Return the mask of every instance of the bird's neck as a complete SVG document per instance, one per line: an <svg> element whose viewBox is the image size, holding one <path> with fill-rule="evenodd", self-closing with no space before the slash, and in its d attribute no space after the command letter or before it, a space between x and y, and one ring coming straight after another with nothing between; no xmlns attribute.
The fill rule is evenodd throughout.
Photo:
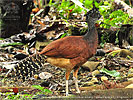
<svg viewBox="0 0 133 100"><path fill-rule="evenodd" d="M97 52L96 51L98 44L98 36L96 28L94 22L93 21L89 23L88 24L88 32L83 36L84 40L88 43L89 47L88 45L89 52L90 50L93 55Z"/></svg>
<svg viewBox="0 0 133 100"><path fill-rule="evenodd" d="M84 35L84 39L88 41L95 41L97 38L97 31L95 25L95 24L91 19L88 23L88 32Z"/></svg>

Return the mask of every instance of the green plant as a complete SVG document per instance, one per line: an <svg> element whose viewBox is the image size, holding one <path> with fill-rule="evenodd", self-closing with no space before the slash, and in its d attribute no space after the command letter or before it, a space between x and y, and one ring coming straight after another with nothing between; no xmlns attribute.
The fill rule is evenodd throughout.
<svg viewBox="0 0 133 100"><path fill-rule="evenodd" d="M32 87L33 87L40 90L41 91L36 94L40 93L38 94L43 94L47 95L48 94L53 94L51 93L53 92L48 89L44 89L46 88L39 86L41 85L32 85Z"/></svg>
<svg viewBox="0 0 133 100"><path fill-rule="evenodd" d="M44 89L46 88L39 86L41 85L34 85L31 87L35 87L33 88L37 89L41 91L34 93L36 94L32 94L24 93L26 94L21 94L21 92L19 93L16 94L18 95L15 95L10 92L8 92L6 93L7 97L6 99L9 100L9 99L12 100L24 100L22 99L27 100L31 100L38 95L45 94L43 95L53 94L51 93L53 92L48 89Z"/></svg>
<svg viewBox="0 0 133 100"><path fill-rule="evenodd" d="M121 77L120 73L114 70L112 70L110 71L105 68L103 68L99 71L105 73L106 73L106 74L111 76L114 77Z"/></svg>
<svg viewBox="0 0 133 100"><path fill-rule="evenodd" d="M129 16L127 15L129 14L127 14L121 10L117 10L117 11L112 12L109 17L110 21L109 22L111 26L119 27L123 24L129 23L128 22ZM107 18L107 20L108 20L108 19ZM105 19L105 21L106 21L106 20Z"/></svg>
<svg viewBox="0 0 133 100"><path fill-rule="evenodd" d="M102 49L104 47L104 43L106 43L109 39L109 33L107 33L106 30L104 34L102 34L101 39L100 47L101 45Z"/></svg>
<svg viewBox="0 0 133 100"><path fill-rule="evenodd" d="M0 38L0 40L5 40L2 38Z"/></svg>
<svg viewBox="0 0 133 100"><path fill-rule="evenodd" d="M57 7L57 11L59 12L59 16L65 19L68 19L71 12L70 10L74 8L74 6L70 1L70 0L65 1L67 0L62 0L61 4Z"/></svg>
<svg viewBox="0 0 133 100"><path fill-rule="evenodd" d="M106 40L104 40L104 35L101 36L101 41L100 45L103 49L104 46L104 43L106 43Z"/></svg>
<svg viewBox="0 0 133 100"><path fill-rule="evenodd" d="M113 11L115 10L114 7L113 2L112 1L108 2L110 1L105 1L104 0L103 5L99 6L101 14L102 14L103 18L103 20L101 20L102 24L101 23L101 27L108 28L112 27L111 26L120 28L122 24L124 24L131 23L131 19L130 21L128 14L119 9L120 10Z"/></svg>
<svg viewBox="0 0 133 100"><path fill-rule="evenodd" d="M116 10L115 12L115 7L113 6L115 6L113 2L115 0L101 0L100 3L97 3L95 0L95 6L98 7L100 12L103 17L102 19L98 21L100 23L100 27L106 28L108 29L113 26L113 27L117 27L120 28L122 24L127 24L132 23L130 19L129 18L128 14L124 12L121 10ZM52 7L56 10L57 15L55 16L58 18L60 18L67 21L69 19L70 19L73 14L74 13L79 14L83 11L86 12L86 10L80 7L74 3L70 0L58 0L53 3L51 2L54 0L50 0L49 4L48 5ZM79 0L82 4L83 2L84 7L88 9L90 9L94 6L92 4L94 0ZM101 40L102 41L100 45L101 45L102 48L108 39L108 36L106 40L104 35L103 37L102 35ZM118 43L118 36L116 36L117 38L116 37L116 42L114 43ZM61 37L63 37L67 34L65 34Z"/></svg>
<svg viewBox="0 0 133 100"><path fill-rule="evenodd" d="M2 43L1 42L0 47L11 46L24 45L23 43L17 42L12 43L6 42L8 43Z"/></svg>
<svg viewBox="0 0 133 100"><path fill-rule="evenodd" d="M7 95L6 100L31 100L33 96L32 94L25 94L23 95L19 93L16 95L13 94L9 92L7 92L6 95Z"/></svg>
<svg viewBox="0 0 133 100"><path fill-rule="evenodd" d="M55 3L50 3L53 1L51 0L49 4L49 5L54 7L57 11L58 14L59 12L59 17L63 18L64 19L69 19L70 13L81 13L82 11L86 11L85 10L74 3L69 0L63 0L60 2L56 1ZM88 2L88 0L83 1L85 0L80 0L81 3L85 4L85 7L88 8L92 7L92 0Z"/></svg>

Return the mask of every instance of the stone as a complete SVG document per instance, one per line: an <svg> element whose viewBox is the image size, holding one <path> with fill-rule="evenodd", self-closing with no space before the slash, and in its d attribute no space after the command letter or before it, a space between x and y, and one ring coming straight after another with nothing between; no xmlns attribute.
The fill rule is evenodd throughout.
<svg viewBox="0 0 133 100"><path fill-rule="evenodd" d="M133 84L131 84L125 87L126 88L133 88Z"/></svg>
<svg viewBox="0 0 133 100"><path fill-rule="evenodd" d="M40 78L43 79L48 79L52 77L52 74L47 72L41 72L39 75Z"/></svg>
<svg viewBox="0 0 133 100"><path fill-rule="evenodd" d="M87 69L89 69L91 72L96 69L96 68L100 62L88 61L86 63L82 65L82 68Z"/></svg>

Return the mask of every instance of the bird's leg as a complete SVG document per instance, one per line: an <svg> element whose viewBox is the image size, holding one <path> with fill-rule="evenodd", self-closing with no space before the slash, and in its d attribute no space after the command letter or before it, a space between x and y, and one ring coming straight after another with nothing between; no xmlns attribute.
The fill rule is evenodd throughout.
<svg viewBox="0 0 133 100"><path fill-rule="evenodd" d="M68 80L66 80L66 96L68 96Z"/></svg>
<svg viewBox="0 0 133 100"><path fill-rule="evenodd" d="M69 76L71 71L66 70L66 96L68 96L68 84Z"/></svg>
<svg viewBox="0 0 133 100"><path fill-rule="evenodd" d="M77 68L75 68L73 73L73 77L75 84L75 88L76 86L77 93L80 93L80 91L78 87L77 76L77 72L78 74L79 67Z"/></svg>

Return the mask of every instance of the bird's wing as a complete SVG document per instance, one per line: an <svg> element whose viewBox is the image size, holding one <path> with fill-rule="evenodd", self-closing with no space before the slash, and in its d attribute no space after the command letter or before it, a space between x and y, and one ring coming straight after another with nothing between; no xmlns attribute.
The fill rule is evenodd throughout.
<svg viewBox="0 0 133 100"><path fill-rule="evenodd" d="M79 56L81 52L83 52L84 49L82 49L86 47L86 46L84 42L82 41L84 41L81 36L71 36L61 39L55 41L46 46L40 53L41 54L43 54L47 56L56 57L70 58L74 58Z"/></svg>

